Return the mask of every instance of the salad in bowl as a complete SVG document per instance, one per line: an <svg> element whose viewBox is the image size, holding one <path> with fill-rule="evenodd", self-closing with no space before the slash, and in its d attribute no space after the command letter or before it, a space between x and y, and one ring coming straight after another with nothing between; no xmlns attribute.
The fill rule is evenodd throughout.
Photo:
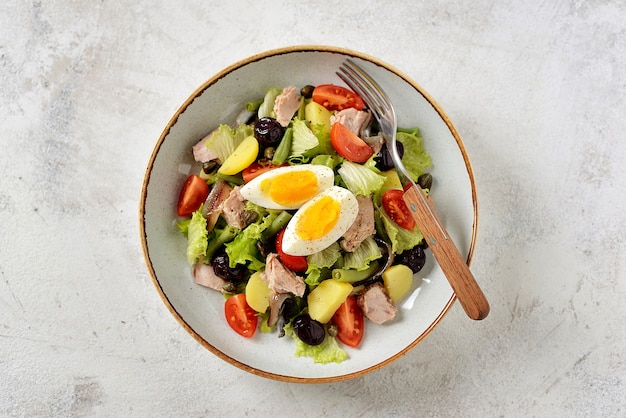
<svg viewBox="0 0 626 418"><path fill-rule="evenodd" d="M402 186L377 124L362 98L344 86L333 72L346 57L361 60L380 76L391 95L396 95L399 113L398 150L411 177L429 193L449 201L453 210L443 213L461 220L449 230L465 248L469 261L475 237L476 203L471 167L456 132L428 96L388 66L356 52L320 47L300 47L261 54L224 70L193 94L169 123L153 154L144 184L140 209L143 244L149 270L161 296L179 322L204 346L225 360L252 373L281 380L304 382L338 381L375 370L407 352L431 331L454 301L454 294L429 254L421 234L402 198ZM431 142L429 132L435 135L445 133L446 143ZM457 195L438 194L442 183ZM437 168L445 168L440 178Z"/></svg>

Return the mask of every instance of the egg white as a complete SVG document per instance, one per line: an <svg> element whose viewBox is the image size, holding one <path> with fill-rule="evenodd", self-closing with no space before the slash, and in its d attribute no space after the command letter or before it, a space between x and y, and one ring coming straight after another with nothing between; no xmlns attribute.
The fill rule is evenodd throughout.
<svg viewBox="0 0 626 418"><path fill-rule="evenodd" d="M286 206L276 202L266 193L261 190L261 185L263 181L270 179L285 173L299 171L310 171L317 177L318 183L318 194L334 185L334 172L330 167L319 165L304 164L302 165L280 167L269 171L258 176L243 186L240 190L242 197L260 206L270 209L280 209L287 210L300 208L304 203Z"/></svg>
<svg viewBox="0 0 626 418"><path fill-rule="evenodd" d="M339 239L348 229L352 225L356 218L358 213L358 203L356 197L347 189L337 186L333 186L320 193L306 203L300 208L289 222L284 233L282 244L282 249L285 253L293 255L309 255L320 251L326 248ZM332 229L325 235L319 238L312 240L304 240L297 235L296 228L307 208L314 204L325 196L329 196L340 203L340 211L338 220Z"/></svg>

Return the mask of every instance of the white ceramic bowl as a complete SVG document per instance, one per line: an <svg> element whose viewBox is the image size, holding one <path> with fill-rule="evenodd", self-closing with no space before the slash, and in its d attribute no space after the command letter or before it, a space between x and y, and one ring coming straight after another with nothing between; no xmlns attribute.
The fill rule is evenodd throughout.
<svg viewBox="0 0 626 418"><path fill-rule="evenodd" d="M163 301L182 326L201 344L223 360L254 374L282 381L318 383L345 380L377 370L404 355L426 337L442 319L455 300L454 293L429 252L426 267L416 275L413 292L401 305L397 319L385 326L367 322L364 340L358 349L345 348L350 358L339 364L315 364L309 357L294 357L294 342L288 337L278 339L276 333L256 333L252 339L242 338L230 329L223 317L224 297L218 292L195 285L185 257L186 241L175 225L178 194L192 163L191 146L222 122L233 122L245 101L262 96L269 87L301 86L326 83L343 84L334 72L348 56L364 67L388 93L395 106L400 127L419 127L433 164L430 170L434 178L432 194L437 211L460 251L470 262L474 248L477 223L477 205L474 178L468 157L461 139L449 119L433 99L408 77L384 62L364 54L344 49L321 46L296 46L254 55L225 69L212 77L191 94L169 121L157 142L147 167L140 203L140 235L148 269Z"/></svg>

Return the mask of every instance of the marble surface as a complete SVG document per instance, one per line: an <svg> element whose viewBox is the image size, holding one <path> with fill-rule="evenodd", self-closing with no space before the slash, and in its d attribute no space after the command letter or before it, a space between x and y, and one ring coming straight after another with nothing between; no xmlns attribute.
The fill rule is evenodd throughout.
<svg viewBox="0 0 626 418"><path fill-rule="evenodd" d="M547 417L626 416L626 191L624 170L626 118L626 4L622 1L475 1L471 2L347 1L126 1L4 1L0 9L0 416L382 416ZM292 44L339 45L378 57L411 76L444 107L464 140L477 178L480 213L478 241L472 267L492 305L491 315L481 323L468 320L457 303L434 333L407 355L378 372L345 382L325 385L286 384L254 376L221 361L199 345L175 321L157 295L145 267L138 234L138 201L145 168L155 142L172 113L197 86L217 71L251 54Z"/></svg>

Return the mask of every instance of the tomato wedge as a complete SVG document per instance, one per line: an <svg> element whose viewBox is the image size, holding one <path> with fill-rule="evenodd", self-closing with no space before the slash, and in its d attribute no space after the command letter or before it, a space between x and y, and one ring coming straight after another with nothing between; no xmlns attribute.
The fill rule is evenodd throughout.
<svg viewBox="0 0 626 418"><path fill-rule="evenodd" d="M362 98L357 94L343 87L329 84L318 85L313 91L312 96L313 101L323 106L330 111L337 110L342 110L351 107L360 110L364 108L365 104Z"/></svg>
<svg viewBox="0 0 626 418"><path fill-rule="evenodd" d="M338 326L338 331L337 338L343 343L351 347L357 347L360 345L364 332L364 319L362 311L358 305L354 296L348 296L346 300L340 306L334 314L331 321Z"/></svg>
<svg viewBox="0 0 626 418"><path fill-rule="evenodd" d="M282 248L282 242L285 229L281 229L277 234L275 244L279 259L286 267L295 272L304 272L308 269L308 265L306 256L296 256L285 253Z"/></svg>
<svg viewBox="0 0 626 418"><path fill-rule="evenodd" d="M332 125L330 133L331 144L338 154L344 158L357 163L365 163L374 153L373 148L342 124L337 122Z"/></svg>
<svg viewBox="0 0 626 418"><path fill-rule="evenodd" d="M209 187L204 179L198 176L192 174L187 179L180 193L177 208L177 215L183 217L190 216L195 211L204 203L209 193Z"/></svg>
<svg viewBox="0 0 626 418"><path fill-rule="evenodd" d="M249 166L243 170L242 174L244 182L247 183L258 176L264 173L279 167L283 167L289 164L275 165L270 162L266 162L260 163L259 161L255 161Z"/></svg>
<svg viewBox="0 0 626 418"><path fill-rule="evenodd" d="M385 211L393 221L401 227L408 230L413 230L415 227L415 221L408 208L403 198L404 190L392 189L384 193L382 197L382 206Z"/></svg>
<svg viewBox="0 0 626 418"><path fill-rule="evenodd" d="M253 336L257 328L258 318L255 312L247 303L245 294L241 293L228 298L225 303L225 315L227 322L233 330L244 337L249 338Z"/></svg>

